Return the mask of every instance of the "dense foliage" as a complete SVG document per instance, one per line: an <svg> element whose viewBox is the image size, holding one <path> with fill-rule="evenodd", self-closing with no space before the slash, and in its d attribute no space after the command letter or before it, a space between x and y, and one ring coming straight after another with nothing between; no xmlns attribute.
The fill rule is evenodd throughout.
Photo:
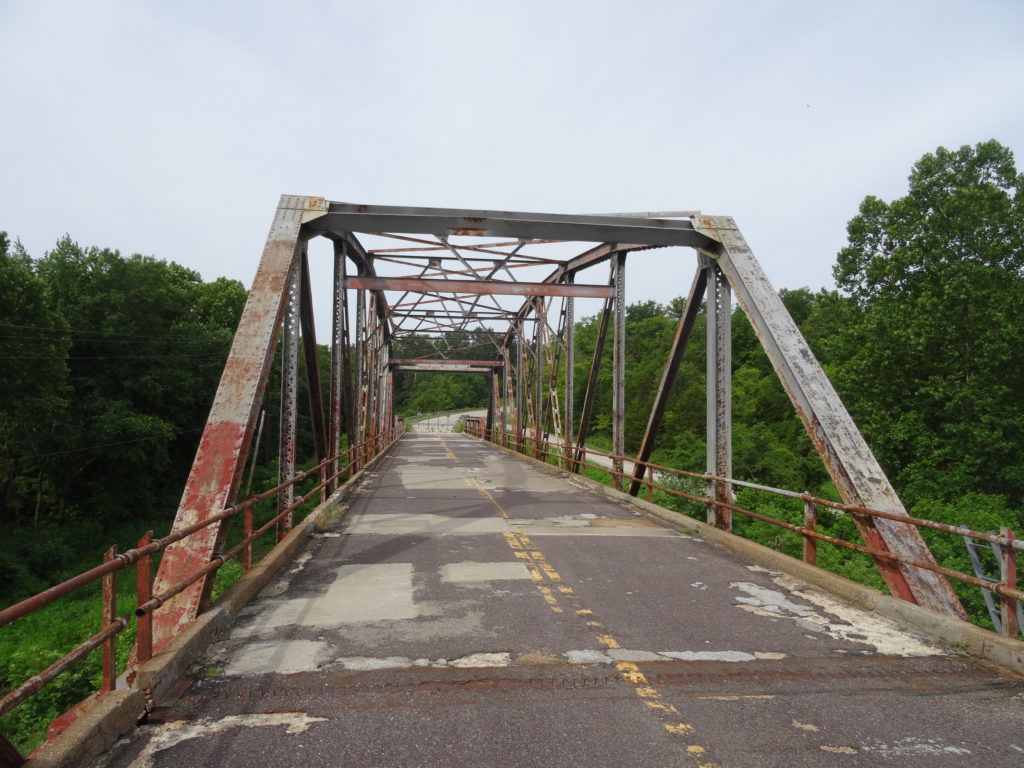
<svg viewBox="0 0 1024 768"><path fill-rule="evenodd" d="M487 408L489 400L489 380L484 376L469 374L454 375L445 373L398 371L394 382L396 411L405 415L457 409ZM494 358L493 335L483 330L468 331L451 331L434 338L415 334L400 340L394 347L394 358L422 358L426 361L444 355L452 359L489 360Z"/></svg>

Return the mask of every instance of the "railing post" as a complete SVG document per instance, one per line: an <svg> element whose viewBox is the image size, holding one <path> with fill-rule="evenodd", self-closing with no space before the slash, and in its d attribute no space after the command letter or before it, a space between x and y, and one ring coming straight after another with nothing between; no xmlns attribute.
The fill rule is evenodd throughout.
<svg viewBox="0 0 1024 768"><path fill-rule="evenodd" d="M140 666L148 661L152 656L152 614L148 611L137 617L136 657ZM137 584L137 606L142 606L152 598L152 554L146 554L139 559L136 566ZM136 545L140 549L149 545L152 541L152 531L147 531Z"/></svg>
<svg viewBox="0 0 1024 768"><path fill-rule="evenodd" d="M817 532L818 513L817 504L808 500L804 501L803 526L806 530ZM805 534L803 538L803 561L811 565L816 565L816 555L817 539L811 536Z"/></svg>
<svg viewBox="0 0 1024 768"><path fill-rule="evenodd" d="M243 509L243 538L247 539L252 535L254 524L254 504L250 504ZM245 545L243 552L243 568L246 573L252 569L253 562L253 554L252 541Z"/></svg>
<svg viewBox="0 0 1024 768"><path fill-rule="evenodd" d="M1013 589L1017 589L1017 571L1016 552L1012 545L1014 534L1011 528L1003 526L1000 530L1001 535L1009 540L1008 543L1000 546L1002 585ZM1017 600L1001 594L1001 614L1002 634L1008 637L1016 638L1020 630L1017 614Z"/></svg>
<svg viewBox="0 0 1024 768"><path fill-rule="evenodd" d="M116 570L103 575L102 585L101 631L113 623L116 614ZM101 691L114 691L116 683L116 635L113 635L103 643L102 658L102 680ZM103 559L104 563L112 561L117 553L116 545L105 552Z"/></svg>

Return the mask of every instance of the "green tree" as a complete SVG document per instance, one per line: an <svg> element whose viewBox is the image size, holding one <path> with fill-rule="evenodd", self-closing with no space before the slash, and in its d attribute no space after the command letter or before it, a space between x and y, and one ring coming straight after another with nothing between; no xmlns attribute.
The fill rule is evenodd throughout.
<svg viewBox="0 0 1024 768"><path fill-rule="evenodd" d="M66 324L48 301L45 285L37 276L31 260L19 243L11 244L6 234L0 231L0 523L20 523L30 511L36 523L44 500L49 494L53 453L58 447L57 427L67 414L68 373L64 359L69 343Z"/></svg>
<svg viewBox="0 0 1024 768"><path fill-rule="evenodd" d="M997 493L1019 501L1024 495L1024 459L1018 450L1024 437L1024 407L1019 396L1024 386L1024 179L1017 171L1011 151L993 140L953 151L940 148L914 165L907 195L890 203L868 196L848 226L849 244L840 252L834 272L838 285L849 297L831 300L844 319L827 346L838 386L862 430L910 505L922 498L950 499L968 492Z"/></svg>

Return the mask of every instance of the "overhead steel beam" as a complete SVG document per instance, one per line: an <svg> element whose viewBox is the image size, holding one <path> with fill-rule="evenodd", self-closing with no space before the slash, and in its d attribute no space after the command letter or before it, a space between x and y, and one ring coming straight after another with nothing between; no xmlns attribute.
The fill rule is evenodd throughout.
<svg viewBox="0 0 1024 768"><path fill-rule="evenodd" d="M487 367L473 366L441 366L429 364L423 365L404 365L392 366L393 370L407 371L425 373L475 374L480 374L489 375L496 369Z"/></svg>
<svg viewBox="0 0 1024 768"><path fill-rule="evenodd" d="M674 245L705 248L710 246L707 236L695 230L690 219L651 219L609 216L580 216L519 212L374 206L332 202L327 216L311 225L310 232L361 232L365 233L394 232L428 234L438 237L463 236L537 238L580 241L645 243L651 245Z"/></svg>
<svg viewBox="0 0 1024 768"><path fill-rule="evenodd" d="M901 501L779 297L771 285L732 218L704 216L696 220L700 231L715 242L705 253L715 259L728 280L844 501L849 504L906 516ZM878 558L874 559L893 594L943 614L965 619L967 615L946 579L934 573ZM929 563L935 560L916 527L907 523L852 515L866 544Z"/></svg>
<svg viewBox="0 0 1024 768"><path fill-rule="evenodd" d="M282 196L212 405L171 531L177 531L201 521L223 509L235 498L245 464L287 301L286 283L299 249L302 224L325 214L328 207L322 198L290 196ZM153 593L159 594L180 579L208 565L227 528L220 522L168 547L160 562ZM171 598L154 616L153 641L156 648L165 644L199 612L213 583L210 576Z"/></svg>
<svg viewBox="0 0 1024 768"><path fill-rule="evenodd" d="M504 364L500 361L490 360L456 359L447 358L441 359L392 358L390 362L390 366L428 364L440 366L463 367L468 366L472 366L484 368L499 368Z"/></svg>
<svg viewBox="0 0 1024 768"><path fill-rule="evenodd" d="M459 293L489 295L548 296L570 296L590 298L606 298L612 293L608 286L594 285L561 285L542 283L511 282L487 280L462 280L390 277L348 277L348 287L376 290L413 291L437 293Z"/></svg>
<svg viewBox="0 0 1024 768"><path fill-rule="evenodd" d="M631 244L626 244L607 242L589 249L583 253L569 259L560 265L544 279L544 283L571 283L576 273L581 270L601 263L608 260L612 254L621 251L629 251L649 249L651 245ZM531 302L527 299L516 313L518 318L527 318L530 312ZM509 343L512 332L510 328L505 337L504 344Z"/></svg>

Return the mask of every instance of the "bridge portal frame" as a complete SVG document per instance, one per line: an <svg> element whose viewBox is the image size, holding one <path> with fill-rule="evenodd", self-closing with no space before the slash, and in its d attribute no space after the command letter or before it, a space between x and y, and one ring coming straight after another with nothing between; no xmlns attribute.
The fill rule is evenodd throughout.
<svg viewBox="0 0 1024 768"><path fill-rule="evenodd" d="M337 453L343 433L351 446L380 434L394 419L394 370L406 368L455 370L468 361L392 358L393 343L411 334L467 328L471 322L506 322L504 336L486 331L495 348L494 360L460 369L490 376L491 388L487 425L505 435L510 426L520 448L528 431L539 451L551 430L561 437L566 467L578 468L590 423L607 329L613 327L612 440L619 473L624 449L625 282L626 256L662 246L685 246L698 252L698 263L638 453L629 491L636 496L702 302L708 311L707 474L731 478L731 396L730 324L733 295L749 320L845 503L906 516L906 510L731 217L687 212L582 216L516 212L358 205L287 194L281 198L174 522L174 531L201 521L236 501L278 342L284 345L280 426L281 480L295 475L297 349L301 337L309 382L319 382L309 274L308 240L319 235L332 241L334 255L330 385L326 409L317 385L310 388L315 451L320 459ZM948 582L938 574L875 557L891 593L941 613L967 618ZM169 547L159 567L155 592L206 565L223 544L227 529L223 523ZM574 297L603 297L596 349L579 409L573 399ZM924 562L935 562L915 526L893 520L853 515L867 545ZM170 599L154 617L154 644L159 647L206 607L213 582L209 577ZM416 244L403 249L402 263L422 265L418 274L399 278L376 274L377 257L356 236L382 234ZM564 259L531 258L521 251L525 246L562 241L593 243L587 250ZM579 272L608 261L611 273L606 285L576 283ZM554 270L540 282L517 281L512 269L547 264ZM525 297L518 311L482 305L480 300L498 294ZM545 301L558 296L565 300L556 328L551 327ZM708 495L719 502L732 503L728 483L712 481ZM709 520L723 529L732 527L728 512L709 504ZM456 244L453 239L515 238L512 243ZM559 401L557 386L564 352L565 396ZM398 300L390 302L384 291L403 291ZM355 330L349 327L354 289Z"/></svg>

